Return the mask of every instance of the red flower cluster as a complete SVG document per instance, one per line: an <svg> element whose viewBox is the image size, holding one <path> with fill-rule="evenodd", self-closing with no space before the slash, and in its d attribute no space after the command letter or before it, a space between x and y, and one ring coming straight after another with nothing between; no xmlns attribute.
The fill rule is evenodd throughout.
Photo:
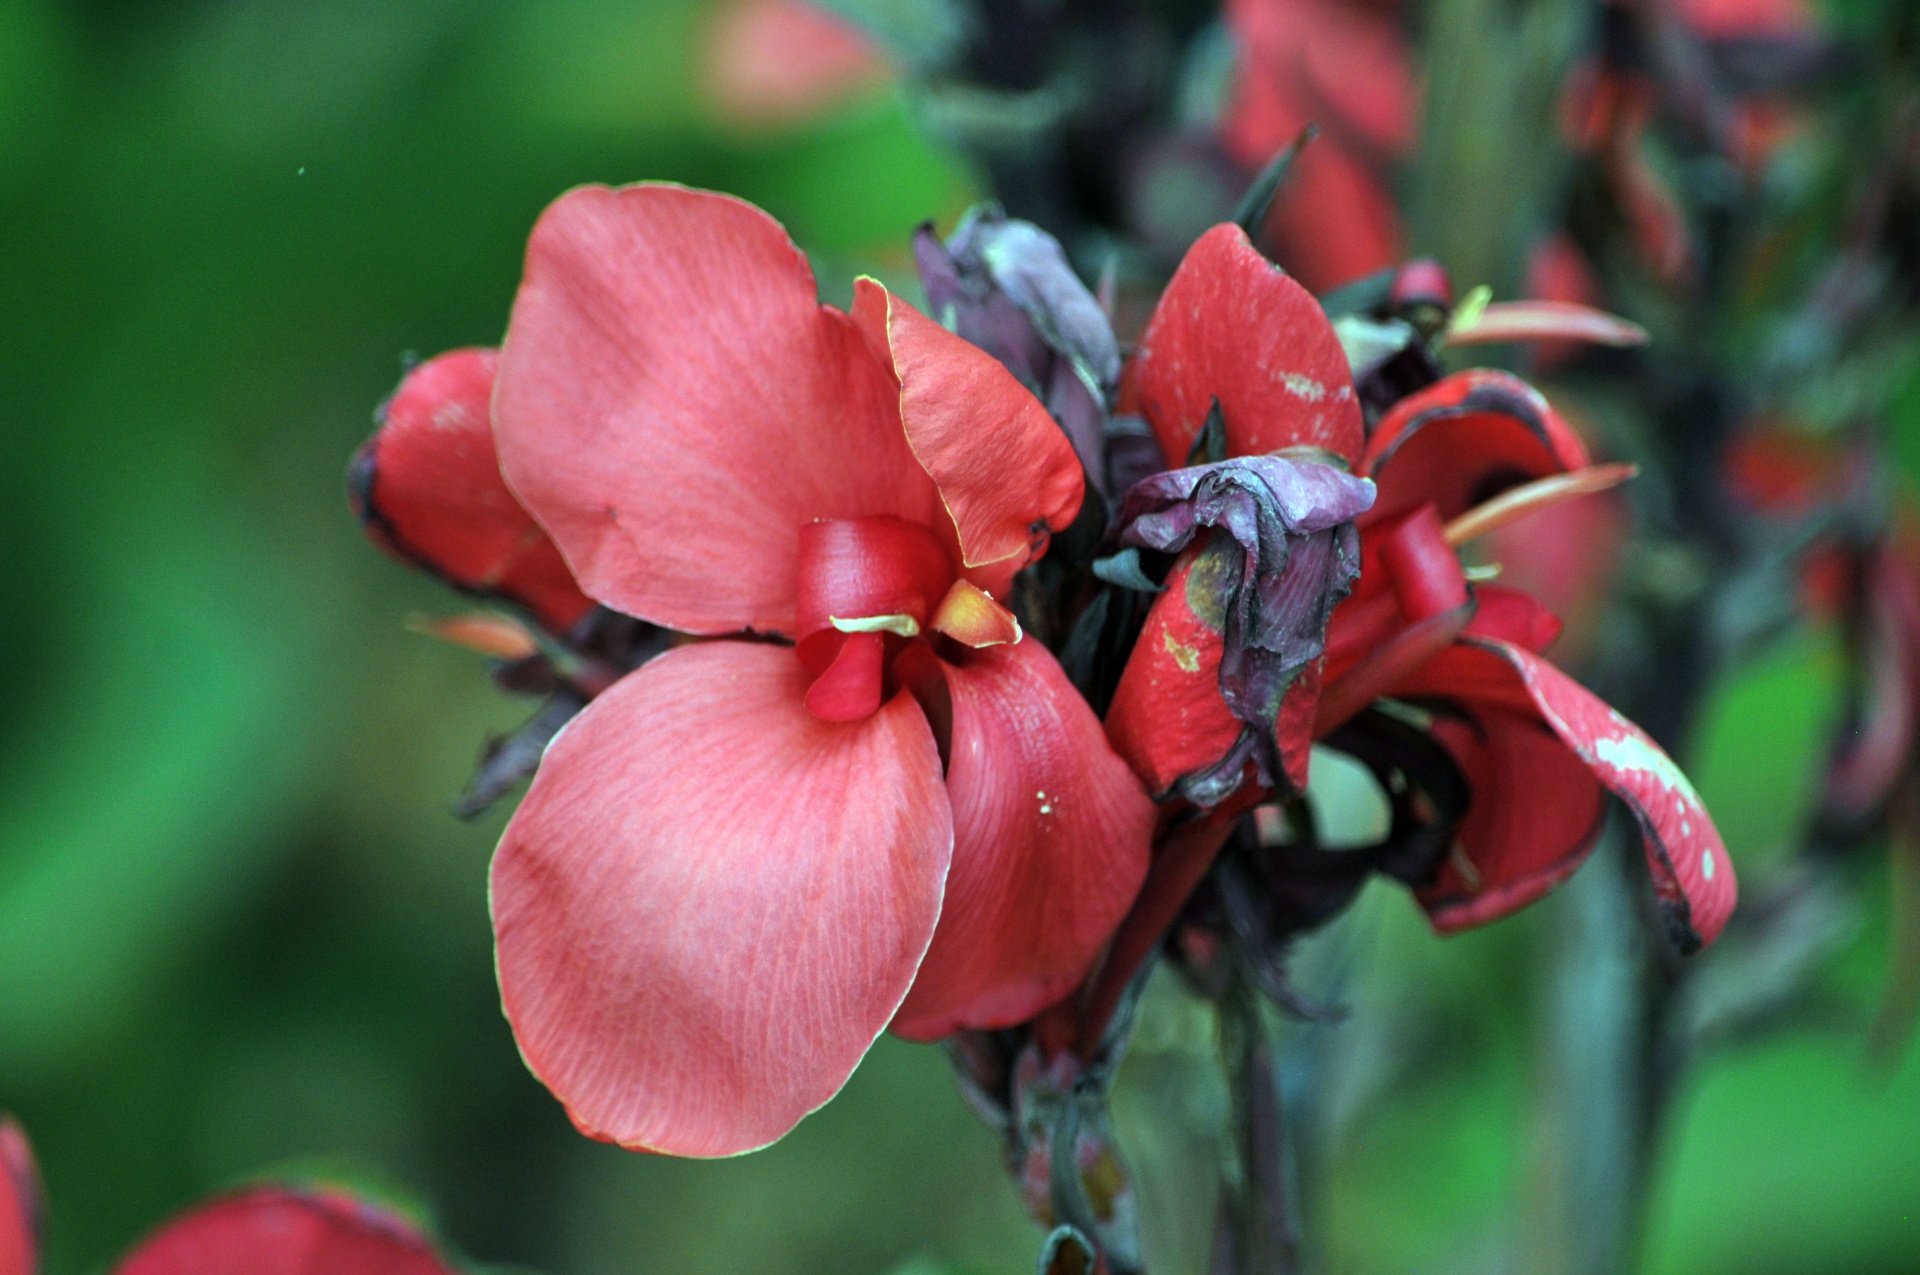
<svg viewBox="0 0 1920 1275"><path fill-rule="evenodd" d="M1456 547L1536 510L1619 481L1618 469L1590 466L1585 448L1536 391L1502 372L1458 373L1397 401L1368 431L1334 331L1312 297L1264 260L1235 227L1219 227L1195 244L1161 300L1128 373L1131 394L1170 456L1186 455L1211 412L1221 422L1228 457L1254 457L1300 447L1323 449L1377 484L1377 499L1358 518L1361 569L1352 595L1331 612L1321 659L1301 668L1271 722L1283 774L1260 774L1251 762L1201 795L1193 822L1175 822L1128 930L1156 936L1243 809L1303 789L1308 751L1378 700L1391 700L1444 748L1472 793L1447 857L1416 891L1440 930L1480 924L1524 906L1571 873L1594 843L1609 790L1638 816L1651 872L1677 942L1688 951L1717 937L1736 899L1733 869L1715 827L1675 764L1641 732L1542 658L1560 623L1524 592L1468 581ZM1152 610L1107 717L1110 736L1156 794L1193 797L1192 776L1216 777L1249 723L1222 694L1233 638L1218 618L1217 587L1198 546L1177 559Z"/></svg>

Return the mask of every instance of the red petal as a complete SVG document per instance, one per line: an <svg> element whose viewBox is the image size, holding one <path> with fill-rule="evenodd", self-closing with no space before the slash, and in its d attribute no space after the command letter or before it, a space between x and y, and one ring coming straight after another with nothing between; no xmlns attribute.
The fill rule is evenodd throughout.
<svg viewBox="0 0 1920 1275"><path fill-rule="evenodd" d="M1180 778L1218 763L1230 752L1245 727L1228 709L1219 689L1220 665L1224 650L1223 634L1194 612L1185 586L1202 547L1194 546L1181 555L1151 609L1122 674L1106 717L1106 729L1113 746L1156 797L1168 792Z"/></svg>
<svg viewBox="0 0 1920 1275"><path fill-rule="evenodd" d="M892 379L844 313L820 305L807 261L770 217L738 199L666 185L577 188L550 206L533 233L500 369L494 413L502 463L513 488L557 541L587 591L613 608L686 632L792 631L799 528L818 519L889 515L930 526L940 515L936 494L904 442Z"/></svg>
<svg viewBox="0 0 1920 1275"><path fill-rule="evenodd" d="M1583 862L1598 836L1605 811L1604 790L1582 760L1555 738L1537 716L1492 708L1478 711L1468 708L1469 720L1440 719L1433 730L1462 768L1472 793L1472 805L1458 833L1456 854L1443 864L1435 881L1418 893L1437 930L1451 932L1488 923L1539 899L1568 877Z"/></svg>
<svg viewBox="0 0 1920 1275"><path fill-rule="evenodd" d="M474 348L445 353L412 370L382 411L380 427L355 456L350 473L350 497L371 539L396 557L440 576L460 589L524 605L550 632L565 633L591 607L552 543L508 489L496 454L489 407L497 359L494 350Z"/></svg>
<svg viewBox="0 0 1920 1275"><path fill-rule="evenodd" d="M1138 781L1108 745L1099 721L1044 646L1030 639L977 651L962 662L941 664L952 701L952 743L947 785L953 809L956 846L939 928L892 1029L910 1039L933 1040L960 1028L996 1028L1025 1021L1078 986L1132 902L1145 874L1157 811Z"/></svg>
<svg viewBox="0 0 1920 1275"><path fill-rule="evenodd" d="M122 1262L115 1275L452 1275L452 1269L412 1227L392 1214L340 1192L258 1188L210 1202L169 1223Z"/></svg>
<svg viewBox="0 0 1920 1275"><path fill-rule="evenodd" d="M1536 653L1543 652L1557 639L1562 629L1561 621L1529 594L1516 589L1483 583L1475 588L1476 613L1464 632L1471 636L1483 636L1510 642Z"/></svg>
<svg viewBox="0 0 1920 1275"><path fill-rule="evenodd" d="M900 384L900 414L909 445L937 486L954 523L967 568L1014 560L1019 565L1045 552L1048 531L1064 530L1079 512L1085 484L1081 464L1068 438L1044 407L995 358L929 319L868 277L856 282L856 305L864 325L883 312L892 365Z"/></svg>
<svg viewBox="0 0 1920 1275"><path fill-rule="evenodd" d="M919 706L903 693L860 722L837 726L809 716L802 703L809 678L791 649L724 640L679 648L657 658L601 695L554 740L493 861L492 894L502 997L525 1059L585 1133L630 1147L696 1157L734 1154L770 1143L835 1094L901 1003L934 930L952 847L952 823L934 740Z"/></svg>
<svg viewBox="0 0 1920 1275"><path fill-rule="evenodd" d="M41 1195L37 1170L29 1144L21 1127L10 1118L0 1118L0 1275L33 1275L37 1272L41 1216Z"/></svg>
<svg viewBox="0 0 1920 1275"><path fill-rule="evenodd" d="M1590 463L1585 445L1535 389L1505 372L1476 369L1455 374L1399 402L1381 421L1369 439L1357 472L1374 478L1379 488L1374 506L1360 520L1364 526L1379 522L1432 501L1444 523L1515 484L1584 467Z"/></svg>
<svg viewBox="0 0 1920 1275"><path fill-rule="evenodd" d="M1399 694L1443 697L1470 705L1479 714L1495 708L1540 719L1639 820L1649 868L1671 932L1684 951L1712 943L1722 929L1738 895L1735 874L1721 837L1699 798L1675 763L1635 725L1545 660L1509 642L1470 637L1397 689Z"/></svg>
<svg viewBox="0 0 1920 1275"><path fill-rule="evenodd" d="M1129 397L1154 428L1167 458L1177 466L1188 454L1216 398L1222 406L1230 455L1250 455L1296 446L1321 447L1354 461L1363 447L1362 417L1344 353L1322 309L1300 284L1263 258L1237 226L1223 224L1208 231L1192 246L1157 305L1129 371Z"/></svg>

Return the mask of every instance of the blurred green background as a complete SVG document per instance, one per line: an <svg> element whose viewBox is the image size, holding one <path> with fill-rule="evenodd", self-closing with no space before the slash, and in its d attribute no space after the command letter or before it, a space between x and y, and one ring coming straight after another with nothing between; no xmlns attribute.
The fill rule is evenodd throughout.
<svg viewBox="0 0 1920 1275"><path fill-rule="evenodd" d="M290 1168L348 1174L415 1202L462 1254L560 1272L992 1272L1029 1270L1037 1240L937 1052L884 1040L841 1098L772 1151L712 1165L637 1157L581 1139L520 1065L493 990L483 874L501 816L466 826L447 815L484 734L528 711L490 690L477 659L403 630L406 614L455 604L369 550L345 511L341 474L404 355L499 339L528 226L548 199L578 181L668 178L743 194L781 217L830 279L900 264L907 230L965 207L971 184L884 91L797 130L752 137L716 122L697 85L703 7L685 0L0 0L0 846L0 1099L34 1134L52 1195L51 1273L96 1271L166 1213L247 1176ZM1490 1271L1528 1194L1532 953L1564 899L1464 940L1434 940L1403 898L1381 890L1328 943L1349 957L1347 1027L1326 1210L1339 1271ZM1688 1084L1660 1169L1649 1269L1666 1272L1920 1269L1920 1056L1887 1077L1864 1067L1858 1035L1884 966L1883 883L1869 874L1866 905L1830 965L1833 1014L1772 1043L1723 1051ZM1721 689L1695 763L1738 857L1757 864L1792 834L1833 702L1833 653L1812 637ZM1166 1083L1204 1051L1205 1028L1169 993L1155 1003L1122 1109L1147 1189L1175 1202L1182 1161L1219 1109ZM1149 1200L1151 1244L1167 1252L1197 1220Z"/></svg>

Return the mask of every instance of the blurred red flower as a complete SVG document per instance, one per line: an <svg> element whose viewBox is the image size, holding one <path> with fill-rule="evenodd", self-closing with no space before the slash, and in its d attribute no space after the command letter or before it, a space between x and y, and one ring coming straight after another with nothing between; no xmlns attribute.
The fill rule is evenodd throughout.
<svg viewBox="0 0 1920 1275"><path fill-rule="evenodd" d="M415 1228L391 1212L336 1189L259 1186L214 1199L185 1212L147 1238L115 1267L115 1275L454 1275L454 1271ZM39 1267L37 1215L40 1207L36 1173L25 1135L13 1121L0 1118L0 1275L37 1275Z"/></svg>
<svg viewBox="0 0 1920 1275"><path fill-rule="evenodd" d="M1417 121L1417 92L1399 4L1392 0L1228 0L1225 18L1235 41L1237 60L1231 96L1219 128L1227 153L1250 170L1263 167L1311 123L1320 130L1317 139L1300 153L1262 232L1262 238L1311 291L1321 292L1392 264L1402 256L1403 238L1389 183L1392 164L1413 146Z"/></svg>

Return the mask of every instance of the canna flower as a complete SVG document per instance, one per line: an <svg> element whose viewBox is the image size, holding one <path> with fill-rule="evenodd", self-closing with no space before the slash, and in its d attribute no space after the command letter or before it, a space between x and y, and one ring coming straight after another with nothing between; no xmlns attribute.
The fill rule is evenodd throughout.
<svg viewBox="0 0 1920 1275"><path fill-rule="evenodd" d="M1388 179L1393 163L1410 150L1416 134L1417 92L1398 4L1347 0L1228 0L1225 17L1237 51L1235 77L1219 135L1227 153L1250 171L1262 168L1313 123L1321 132L1297 157L1263 234L1281 260L1313 291L1322 292L1388 266L1401 257L1403 236Z"/></svg>
<svg viewBox="0 0 1920 1275"><path fill-rule="evenodd" d="M453 1275L453 1270L412 1226L393 1214L336 1189L259 1186L211 1200L178 1217L147 1238L115 1267L115 1275ZM17 1123L0 1118L0 1275L37 1275L39 1263L37 1216L40 1204L31 1150Z"/></svg>
<svg viewBox="0 0 1920 1275"><path fill-rule="evenodd" d="M1526 594L1489 584L1469 586L1456 547L1569 496L1613 484L1622 473L1590 466L1584 446L1534 390L1502 372L1458 373L1398 402L1361 447L1357 407L1329 413L1326 406L1353 402L1330 326L1310 296L1285 287L1236 231L1221 227L1202 240L1169 287L1129 374L1169 455L1183 455L1195 433L1192 405L1210 366L1230 366L1245 385L1294 387L1292 401L1275 396L1267 412L1234 411L1223 396L1219 413L1227 456L1249 458L1305 443L1331 448L1378 488L1372 507L1358 513L1360 574L1351 594L1332 611L1321 659L1301 671L1273 723L1272 750L1299 763L1283 784L1246 772L1232 804L1170 830L1139 905L1115 942L1117 966L1157 939L1231 829L1231 816L1276 789L1285 797L1303 787L1309 746L1334 735L1381 698L1411 702L1466 783L1471 800L1441 862L1416 885L1420 900L1443 932L1484 923L1538 898L1577 867L1596 840L1609 791L1638 817L1651 873L1675 938L1688 951L1714 939L1734 904L1734 874L1717 831L1679 769L1644 734L1541 657L1560 623ZM1177 562L1151 612L1108 715L1109 732L1154 792L1179 791L1197 774L1214 774L1237 736L1223 676L1227 643L1184 599L1189 594ZM1238 358L1211 363L1188 348L1169 358L1165 332L1209 332L1218 344L1242 343ZM1247 321L1246 308L1262 288L1274 301L1264 325ZM1267 348L1249 347L1247 333L1285 333Z"/></svg>
<svg viewBox="0 0 1920 1275"><path fill-rule="evenodd" d="M1080 462L1047 411L994 359L863 279L850 314L820 303L806 260L766 214L733 198L664 185L579 189L556 201L535 227L500 364L493 425L506 480L557 544L585 591L604 606L701 638L657 657L603 692L552 744L493 861L492 899L502 1000L526 1060L586 1133L630 1147L690 1156L732 1154L772 1142L835 1093L883 1028L917 1040L1023 1022L1079 983L1135 894L1145 866L1154 808L1058 665L1001 603L1014 577L1080 509Z"/></svg>

